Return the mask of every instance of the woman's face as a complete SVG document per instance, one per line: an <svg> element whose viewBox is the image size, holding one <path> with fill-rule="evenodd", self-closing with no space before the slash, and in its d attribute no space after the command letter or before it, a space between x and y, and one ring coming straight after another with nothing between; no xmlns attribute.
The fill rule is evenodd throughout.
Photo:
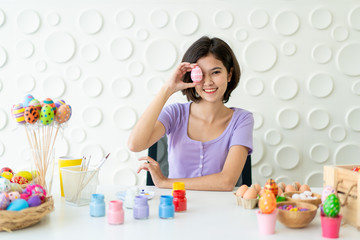
<svg viewBox="0 0 360 240"><path fill-rule="evenodd" d="M201 69L203 74L203 78L200 83L200 84L195 87L196 91L201 98L201 101L216 102L220 101L222 102L224 94L227 88L228 82L230 82L232 73L228 73L225 67L221 61L215 58L212 54L208 54L208 55L198 59L197 64Z"/></svg>

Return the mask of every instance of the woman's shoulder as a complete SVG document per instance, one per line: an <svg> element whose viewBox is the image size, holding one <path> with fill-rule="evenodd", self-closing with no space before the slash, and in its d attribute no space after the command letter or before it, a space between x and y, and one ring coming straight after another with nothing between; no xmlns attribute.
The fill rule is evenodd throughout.
<svg viewBox="0 0 360 240"><path fill-rule="evenodd" d="M166 111L174 112L178 112L182 113L186 112L189 108L190 104L190 102L186 102L188 103L174 103L167 105L166 105L164 109L168 110Z"/></svg>
<svg viewBox="0 0 360 240"><path fill-rule="evenodd" d="M233 116L233 117L236 122L241 121L248 121L252 122L254 121L253 117L253 113L248 110L240 108L232 107L231 109L234 111Z"/></svg>

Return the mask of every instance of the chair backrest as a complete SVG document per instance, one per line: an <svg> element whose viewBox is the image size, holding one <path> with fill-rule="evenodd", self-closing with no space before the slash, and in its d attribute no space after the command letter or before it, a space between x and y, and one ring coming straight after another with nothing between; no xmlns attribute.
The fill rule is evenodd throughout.
<svg viewBox="0 0 360 240"><path fill-rule="evenodd" d="M167 147L167 139L165 135L163 138L162 138L148 149L148 156L159 162L160 168L165 176L167 177L168 175L168 163L167 158L168 160ZM241 175L237 183L236 182L236 186L240 186L243 184L245 184L250 187L252 183L252 174L251 159L251 155L248 155ZM147 176L146 185L151 186L155 185L154 184L151 175L148 171Z"/></svg>

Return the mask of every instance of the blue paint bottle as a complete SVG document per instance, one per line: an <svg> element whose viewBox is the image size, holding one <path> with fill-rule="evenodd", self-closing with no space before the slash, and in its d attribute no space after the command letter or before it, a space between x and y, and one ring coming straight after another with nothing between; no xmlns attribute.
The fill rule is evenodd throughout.
<svg viewBox="0 0 360 240"><path fill-rule="evenodd" d="M159 210L159 217L163 219L167 219L174 218L175 208L173 202L173 196L169 195L161 195L160 199Z"/></svg>
<svg viewBox="0 0 360 240"><path fill-rule="evenodd" d="M90 207L90 216L95 217L101 217L105 216L105 208L104 195L102 194L92 194L91 198Z"/></svg>

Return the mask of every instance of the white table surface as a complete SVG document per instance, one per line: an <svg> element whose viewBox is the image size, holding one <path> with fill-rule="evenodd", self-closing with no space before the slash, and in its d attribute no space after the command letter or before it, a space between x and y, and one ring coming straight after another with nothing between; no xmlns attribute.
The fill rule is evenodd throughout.
<svg viewBox="0 0 360 240"><path fill-rule="evenodd" d="M236 205L236 201L232 192L187 191L187 212L175 213L174 219L159 219L158 214L158 209L160 194L171 195L171 189L159 189L155 187L144 187L144 189L155 191L155 196L149 201L150 213L149 219L143 220L134 220L131 209L125 209L125 221L123 225L108 225L106 216L99 218L89 217L89 206L75 207L67 205L64 198L54 195L55 205L55 211L43 218L39 223L28 228L9 233L0 231L0 238L5 240L18 239L24 240L39 239L56 239L67 240L78 239L82 240L93 239L143 239L199 239L203 240L214 239L283 239L289 240L299 239L303 240L312 239L322 239L319 210L314 220L306 227L302 229L289 229L277 221L276 226L276 231L274 235L261 235L258 231L256 209L248 210ZM126 189L113 186L103 186L98 188L98 193L105 193L105 202L107 207L109 201L116 199L116 192ZM340 231L340 239L360 239L360 232L350 225L342 225ZM322 189L311 189L318 194Z"/></svg>

